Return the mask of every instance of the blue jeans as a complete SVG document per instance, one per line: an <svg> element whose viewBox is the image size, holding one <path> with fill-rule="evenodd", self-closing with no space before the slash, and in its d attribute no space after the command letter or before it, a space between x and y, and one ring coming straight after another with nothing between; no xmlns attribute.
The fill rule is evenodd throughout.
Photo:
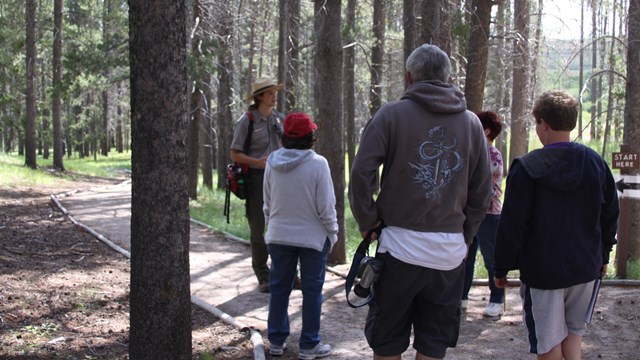
<svg viewBox="0 0 640 360"><path fill-rule="evenodd" d="M302 316L302 328L299 343L299 349L310 349L316 346L321 340L319 335L321 311L323 300L322 290L325 279L325 273L327 257L331 242L327 239L321 252L309 248L271 244L267 245L271 259L271 267L269 275L270 287L268 323L268 337L270 344L283 345L290 332L290 328L288 312L289 298L293 286L298 260L300 264L301 288L303 297Z"/></svg>
<svg viewBox="0 0 640 360"><path fill-rule="evenodd" d="M493 279L494 275L493 266L496 234L500 218L500 215L487 214L485 218L481 223L477 233L472 242L469 249L469 253L465 265L465 280L462 298L464 300L468 299L468 294L472 284L477 250L479 246L484 261L484 265L488 274L490 293L490 302L495 303L504 303L504 289L496 287Z"/></svg>

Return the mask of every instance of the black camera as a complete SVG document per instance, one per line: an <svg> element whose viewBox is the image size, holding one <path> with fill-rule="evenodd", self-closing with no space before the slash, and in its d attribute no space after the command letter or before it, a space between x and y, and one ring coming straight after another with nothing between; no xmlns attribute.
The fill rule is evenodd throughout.
<svg viewBox="0 0 640 360"><path fill-rule="evenodd" d="M357 276L360 280L358 284L354 286L353 291L358 297L365 298L369 296L372 287L379 277L382 271L382 261L373 257L364 256L361 261L358 268L358 272Z"/></svg>

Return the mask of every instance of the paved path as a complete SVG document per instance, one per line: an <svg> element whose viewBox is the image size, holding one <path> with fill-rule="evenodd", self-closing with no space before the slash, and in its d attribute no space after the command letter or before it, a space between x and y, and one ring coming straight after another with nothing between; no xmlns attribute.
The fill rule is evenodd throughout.
<svg viewBox="0 0 640 360"><path fill-rule="evenodd" d="M192 223L190 238L191 295L231 317L230 321L235 321L260 331L266 341L266 325L268 310L268 294L260 293L257 289L257 283L251 267L250 251L248 246L242 242L231 240L225 235ZM124 250L130 251L131 189L130 182L121 184L80 191L58 196L57 199L75 220ZM355 309L348 308L344 299L344 278L328 271L324 288L325 303L323 308L322 331L323 340L334 345L334 358L347 359L362 359L370 356L370 350L363 335L364 320L366 316L366 307ZM292 333L288 341L289 351L297 352L297 340L301 323L300 315L302 300L301 292L295 291L291 295L290 310ZM348 266L343 266L337 270L346 273ZM341 311L330 311L335 307L341 308Z"/></svg>
<svg viewBox="0 0 640 360"><path fill-rule="evenodd" d="M225 234L213 231L192 222L190 240L191 291L195 303L238 327L247 326L252 328L255 359L264 359L264 345L266 341L266 325L268 310L268 294L260 293L251 267L250 250L246 243L232 240ZM517 353L524 356L525 346L522 326L514 326L521 322L517 289L509 290L507 294L508 313L498 322L482 319L481 312L489 292L486 286L475 286L469 295L477 306L467 311L463 322L458 347L447 352L447 360L458 360L474 358L493 359L513 358L513 352L501 355L505 348L517 348ZM131 191L130 182L117 185L84 190L54 197L68 212L72 218L107 243L125 253L130 249L130 221ZM323 290L324 298L321 333L324 342L331 344L334 349L331 359L370 359L372 354L364 337L363 331L367 307L356 309L349 308L344 297L344 279L328 270ZM292 333L288 340L287 354L295 355L301 326L302 292L294 291L291 296L289 310ZM411 347L403 355L402 359L414 359L415 352ZM331 269L342 274L347 274L348 264ZM507 334L511 340L504 344L504 338ZM496 356L488 356L492 352L497 352ZM502 344L494 349L496 343Z"/></svg>

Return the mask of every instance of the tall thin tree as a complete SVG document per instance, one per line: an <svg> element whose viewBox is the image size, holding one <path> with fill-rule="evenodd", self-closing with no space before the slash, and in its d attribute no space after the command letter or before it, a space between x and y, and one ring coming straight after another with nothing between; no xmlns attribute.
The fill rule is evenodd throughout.
<svg viewBox="0 0 640 360"><path fill-rule="evenodd" d="M186 169L187 163L186 136L188 108L187 104L186 13L185 0L130 0L129 5L129 26L132 144L131 255L130 338L129 354L132 359L165 359L188 360L192 358L189 255L189 238L190 224Z"/></svg>
<svg viewBox="0 0 640 360"><path fill-rule="evenodd" d="M100 151L103 156L108 156L110 148L110 105L111 97L109 91L109 82L107 80L101 95L102 99L102 115L101 131L99 132L100 140ZM102 26L103 52L105 59L109 59L109 52L112 32L111 23L112 0L103 0ZM110 79L110 70L107 66L103 71L103 75L105 79Z"/></svg>
<svg viewBox="0 0 640 360"><path fill-rule="evenodd" d="M597 31L597 10L599 7L598 0L591 0L591 7L592 19L591 23L592 27L591 36L592 43L591 50L591 66L592 74L597 72L598 56L598 51L597 40L598 36ZM597 83L595 80L591 80L590 87L590 100L591 104L590 109L590 139L594 139L596 135L597 107L598 97L599 97Z"/></svg>
<svg viewBox="0 0 640 360"><path fill-rule="evenodd" d="M386 8L388 0L374 0L373 19L372 31L374 36L371 50L370 83L370 90L369 94L370 102L370 113L372 117L381 106L381 95L382 91L381 86L383 75L383 66L386 24Z"/></svg>
<svg viewBox="0 0 640 360"><path fill-rule="evenodd" d="M57 170L64 171L63 156L63 149L61 119L61 98L62 74L61 57L62 59L62 18L63 0L54 0L54 33L53 62L53 89L52 100L53 144L53 165Z"/></svg>
<svg viewBox="0 0 640 360"><path fill-rule="evenodd" d="M25 165L34 169L37 167L36 153L36 61L36 41L35 37L36 33L36 0L27 0L26 5L26 86L25 90L26 104L25 148Z"/></svg>
<svg viewBox="0 0 640 360"><path fill-rule="evenodd" d="M467 62L465 88L465 96L468 109L475 112L483 111L484 94L489 48L488 44L489 40L491 16L492 0L473 0L471 19L471 30L467 53Z"/></svg>
<svg viewBox="0 0 640 360"><path fill-rule="evenodd" d="M344 35L345 44L344 55L344 66L343 70L344 78L344 119L347 129L346 134L347 156L349 169L355 156L356 145L355 116L356 103L355 105L355 51L356 9L356 0L347 0L346 17L346 21Z"/></svg>
<svg viewBox="0 0 640 360"><path fill-rule="evenodd" d="M511 131L509 155L509 163L526 153L528 149L528 133L530 119L529 108L529 87L530 81L529 66L531 61L529 51L529 32L530 10L529 0L515 0L514 5L514 27L516 32L514 42L512 98L511 107Z"/></svg>
<svg viewBox="0 0 640 360"><path fill-rule="evenodd" d="M341 7L341 0L315 0L315 14L314 31L316 35L316 47L315 56L316 72L315 101L317 109L316 119L319 129L318 152L327 158L331 171L336 197L336 205L339 228L338 240L333 249L328 261L334 263L345 263L346 259L344 219L344 188L345 190L343 105L342 94L342 69Z"/></svg>
<svg viewBox="0 0 640 360"><path fill-rule="evenodd" d="M231 35L233 31L234 18L230 13L228 8L223 4L216 4L213 8L213 13L216 20L215 28L216 38L217 67L218 83L216 123L217 129L217 139L218 149L216 162L221 165L217 167L218 182L217 187L222 188L227 186L225 180L225 174L226 168L222 165L230 163L230 149L233 132L232 124L234 100L233 94L234 74L235 75L232 49L234 48L233 38Z"/></svg>
<svg viewBox="0 0 640 360"><path fill-rule="evenodd" d="M584 0L580 0L580 37L579 42L580 46L579 61L578 88L578 89L582 90L584 82L584 24L584 6L585 8ZM582 139L583 121L583 113L581 110L578 114L578 139Z"/></svg>
<svg viewBox="0 0 640 360"><path fill-rule="evenodd" d="M277 110L283 113L287 113L297 108L297 90L299 83L299 53L300 21L300 0L279 0L280 15L279 28L278 74L278 82L285 84L285 91L278 92Z"/></svg>

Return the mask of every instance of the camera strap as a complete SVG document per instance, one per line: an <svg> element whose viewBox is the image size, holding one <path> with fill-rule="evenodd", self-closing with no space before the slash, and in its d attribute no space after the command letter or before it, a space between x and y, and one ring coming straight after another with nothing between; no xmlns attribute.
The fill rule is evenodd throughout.
<svg viewBox="0 0 640 360"><path fill-rule="evenodd" d="M371 243L371 237L373 233L380 234L384 226L381 222L379 226L369 231L358 247L354 255L350 269L346 279L345 286L346 299L349 306L353 308L358 308L367 305L373 299L374 291L372 290L362 304L354 304L350 301L349 296L352 290L355 279L358 273L359 266L362 260L368 253L369 247Z"/></svg>

